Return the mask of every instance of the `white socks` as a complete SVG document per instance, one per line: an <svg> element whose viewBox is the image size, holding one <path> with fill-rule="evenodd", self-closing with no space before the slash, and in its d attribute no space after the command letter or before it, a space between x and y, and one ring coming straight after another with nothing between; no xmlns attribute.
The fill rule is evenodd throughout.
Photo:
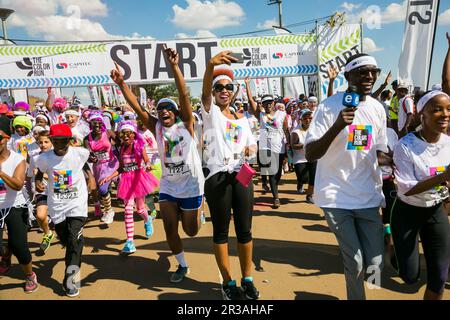
<svg viewBox="0 0 450 320"><path fill-rule="evenodd" d="M182 252L176 255L175 256L175 257L179 264L183 267L187 267L187 266L184 255L184 251L182 251Z"/></svg>

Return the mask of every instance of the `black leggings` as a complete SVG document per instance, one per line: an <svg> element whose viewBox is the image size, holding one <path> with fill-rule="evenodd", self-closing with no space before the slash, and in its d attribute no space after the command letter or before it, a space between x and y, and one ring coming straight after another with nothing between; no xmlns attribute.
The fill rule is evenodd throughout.
<svg viewBox="0 0 450 320"><path fill-rule="evenodd" d="M317 161L313 162L308 162L295 164L295 169L297 180L297 190L301 189L302 185L306 183L307 181L309 186L314 186L316 171L317 165Z"/></svg>
<svg viewBox="0 0 450 320"><path fill-rule="evenodd" d="M260 155L260 161L263 162L259 165L263 168L267 168L271 166L276 166L278 170L277 170L276 174L268 175L269 179L269 183L273 197L278 199L278 186L281 179L282 174L283 162L286 154L280 154L272 152L269 150L260 150L261 154ZM262 175L262 184L265 185L267 184L267 179L265 175ZM271 159L268 161L266 160ZM275 162L274 164L273 159Z"/></svg>
<svg viewBox="0 0 450 320"><path fill-rule="evenodd" d="M27 239L28 227L28 208L11 208L10 213L5 217L5 222L8 232L8 248L17 259L20 265L28 265L32 261L32 257L29 248Z"/></svg>
<svg viewBox="0 0 450 320"><path fill-rule="evenodd" d="M382 220L384 225L389 224L390 224L392 207L393 207L396 197L397 196L396 191L395 184L393 179L385 179L387 180L383 180L383 184L382 189L384 196L385 196L386 206L385 208L382 208Z"/></svg>
<svg viewBox="0 0 450 320"><path fill-rule="evenodd" d="M449 235L449 224L447 214L442 204L429 208L425 208L408 205L397 198L392 211L391 226L395 252L393 264L397 269L400 276L406 283L411 284L418 281L420 273L418 238L419 233L421 240L427 267L427 289L437 294L441 294L443 292L448 275L450 250Z"/></svg>
<svg viewBox="0 0 450 320"><path fill-rule="evenodd" d="M84 242L82 233L86 218L82 217L69 217L64 221L55 225L55 230L60 240L62 245L66 247L65 261L66 269L67 274L67 267L74 266L81 267L81 259L83 247Z"/></svg>
<svg viewBox="0 0 450 320"><path fill-rule="evenodd" d="M223 244L228 243L229 226L231 218L231 209L233 209L233 217L237 239L239 243L244 244L252 241L251 227L252 223L253 199L253 185L251 182L247 189L236 180L236 173L219 172L205 181L205 195L210 211L213 227L213 240L215 244Z"/></svg>

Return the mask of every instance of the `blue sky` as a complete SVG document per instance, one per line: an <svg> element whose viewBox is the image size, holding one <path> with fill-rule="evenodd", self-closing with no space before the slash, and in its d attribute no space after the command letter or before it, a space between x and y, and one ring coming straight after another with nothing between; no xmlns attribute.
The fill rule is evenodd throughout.
<svg viewBox="0 0 450 320"><path fill-rule="evenodd" d="M162 40L180 37L211 35L219 36L258 30L271 25L278 20L277 6L267 6L267 0L172 0L166 1L106 0L0 0L0 7L9 7L18 11L8 21L9 38L29 39L66 40L119 39L126 37L150 37ZM370 38L366 46L377 59L384 72L392 70L395 75L402 44L406 6L404 0L353 1L331 0L283 0L283 18L286 25L329 15L337 11L346 11L348 20L359 21L359 15L374 17L365 10L372 5L379 6L382 21L380 28L370 29L366 23L364 26L364 37ZM431 83L439 83L442 65L448 46L445 36L446 31L450 32L450 0L441 0L431 76ZM72 16L78 16L82 19L79 30L66 30L59 26ZM314 25L291 28L294 33L312 30ZM199 94L200 85L195 83L191 87L194 95ZM74 91L66 89L63 94L70 94ZM86 92L78 89L81 95L86 96Z"/></svg>

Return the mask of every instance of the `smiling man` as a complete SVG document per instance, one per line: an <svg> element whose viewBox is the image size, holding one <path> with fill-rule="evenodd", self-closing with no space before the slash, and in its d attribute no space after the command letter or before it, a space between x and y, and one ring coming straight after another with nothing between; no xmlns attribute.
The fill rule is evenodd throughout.
<svg viewBox="0 0 450 320"><path fill-rule="evenodd" d="M377 272L376 276L380 275L383 262L383 227L378 208L384 203L381 171L378 163L387 164L393 160L386 158L381 159L380 151L387 152L386 122L386 114L382 105L370 96L380 71L374 58L364 54L358 54L348 59L345 70L345 75L354 96L359 96L359 102L350 107L343 106L350 93L339 93L323 101L318 107L307 134L305 145L306 159L310 162L318 160L315 187L314 201L324 212L329 226L336 236L343 258L348 299L356 300L365 299L364 280L364 268Z"/></svg>

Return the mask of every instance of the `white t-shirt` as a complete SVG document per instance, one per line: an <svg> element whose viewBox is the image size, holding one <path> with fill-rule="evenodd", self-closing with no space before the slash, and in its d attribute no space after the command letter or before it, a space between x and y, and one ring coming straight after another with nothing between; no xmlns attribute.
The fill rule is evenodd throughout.
<svg viewBox="0 0 450 320"><path fill-rule="evenodd" d="M88 195L85 177L83 172L83 168L89 157L89 152L86 148L73 147L69 147L68 152L63 156L57 156L53 150L47 152L40 155L37 159L36 164L40 171L47 174L49 178L48 193L48 211L49 215L55 224L61 223L68 217L87 217L88 209Z"/></svg>
<svg viewBox="0 0 450 320"><path fill-rule="evenodd" d="M305 163L307 162L305 155L305 148L304 146L306 138L307 132L300 127L302 126L298 126L297 128L292 131L292 135L297 135L299 139L299 144L303 144L303 148L299 150L293 149L293 162L294 164Z"/></svg>
<svg viewBox="0 0 450 320"><path fill-rule="evenodd" d="M143 137L146 142L146 154L148 155L151 165L155 165L161 162L160 161L158 149L158 145L156 139L151 131L147 129L147 130L143 131L139 130L139 132Z"/></svg>
<svg viewBox="0 0 450 320"><path fill-rule="evenodd" d="M248 120L251 131L256 141L258 142L260 137L260 127L258 119L252 114L246 111L244 114L247 119Z"/></svg>
<svg viewBox="0 0 450 320"><path fill-rule="evenodd" d="M196 197L200 196L204 194L204 176L202 170L200 157L198 153L195 140L186 128L183 122L179 121L171 127L167 128L163 126L158 122L156 126L156 138L160 157L162 164L162 176L160 182L160 193L168 194L176 198L183 198L181 199Z"/></svg>
<svg viewBox="0 0 450 320"><path fill-rule="evenodd" d="M35 142L34 137L30 134L29 134L25 136L20 136L16 133L14 133L8 142L8 149L23 156L26 160L27 158L29 146Z"/></svg>
<svg viewBox="0 0 450 320"><path fill-rule="evenodd" d="M353 125L347 126L339 133L331 144L326 153L318 162L315 183L315 194L314 199L317 206L325 208L356 209L375 208L384 204L384 197L382 191L382 176L377 157L377 150L387 153L386 115L383 106L376 100L367 95L366 101L361 101L355 113ZM325 100L318 106L307 133L305 146L310 143L320 139L333 125L344 107L342 103L344 92L340 92Z"/></svg>
<svg viewBox="0 0 450 320"><path fill-rule="evenodd" d="M35 187L34 189L36 175L35 174L35 169L37 169L36 162L40 154L38 153L37 153L33 155L30 155L30 163L27 170L27 177L32 179L33 189L35 190ZM40 194L41 195L47 195L48 193L48 181L45 179L43 179L43 183L46 187L45 191L43 192L39 192L35 191L34 193L36 195Z"/></svg>
<svg viewBox="0 0 450 320"><path fill-rule="evenodd" d="M217 105L212 104L208 113L202 105L204 129L204 142L205 140L204 160L209 171L209 175L205 178L207 179L219 172L229 172L227 173L239 172L245 161L245 147L256 146L256 142L250 128L247 118L245 117L233 120L226 117Z"/></svg>
<svg viewBox="0 0 450 320"><path fill-rule="evenodd" d="M414 133L410 133L399 141L394 150L395 176L397 181L398 193L399 198L404 202L411 205L419 207L431 207L440 203L449 196L449 191L447 187L443 186L438 186L422 193L411 196L404 196L410 190L419 182L431 177L439 174L445 171L450 161L450 137L442 133L440 140L435 144L431 144L420 139Z"/></svg>
<svg viewBox="0 0 450 320"><path fill-rule="evenodd" d="M90 128L83 124L84 123L76 122L78 123L74 126L76 127L71 128L72 134L77 146L81 147L82 146L83 146L84 139L90 132Z"/></svg>
<svg viewBox="0 0 450 320"><path fill-rule="evenodd" d="M411 113L412 115L414 112L414 102L411 97L406 96L408 97L401 98L399 102L398 121L398 131L402 131L406 123L407 117L407 113ZM403 107L404 105L405 107L407 112L406 114Z"/></svg>
<svg viewBox="0 0 450 320"><path fill-rule="evenodd" d="M390 151L394 151L395 146L398 142L398 136L394 129L388 127L387 129L387 133L388 147ZM383 179L386 178L392 177L393 173L393 168L390 166L381 166L382 173Z"/></svg>
<svg viewBox="0 0 450 320"><path fill-rule="evenodd" d="M0 209L3 209L21 206L27 203L28 195L25 188L19 191L13 190L0 178ZM25 158L19 154L11 151L9 157L1 165L1 170L6 174L12 178L17 167Z"/></svg>
<svg viewBox="0 0 450 320"><path fill-rule="evenodd" d="M261 123L260 133L259 150L272 150L272 152L280 154L286 152L285 146L284 121L287 115L285 112L278 110L272 117L263 113L260 114L260 125Z"/></svg>
<svg viewBox="0 0 450 320"><path fill-rule="evenodd" d="M64 113L60 113L54 109L52 111L48 113L48 116L51 122L51 124L58 124L63 123L65 122Z"/></svg>

